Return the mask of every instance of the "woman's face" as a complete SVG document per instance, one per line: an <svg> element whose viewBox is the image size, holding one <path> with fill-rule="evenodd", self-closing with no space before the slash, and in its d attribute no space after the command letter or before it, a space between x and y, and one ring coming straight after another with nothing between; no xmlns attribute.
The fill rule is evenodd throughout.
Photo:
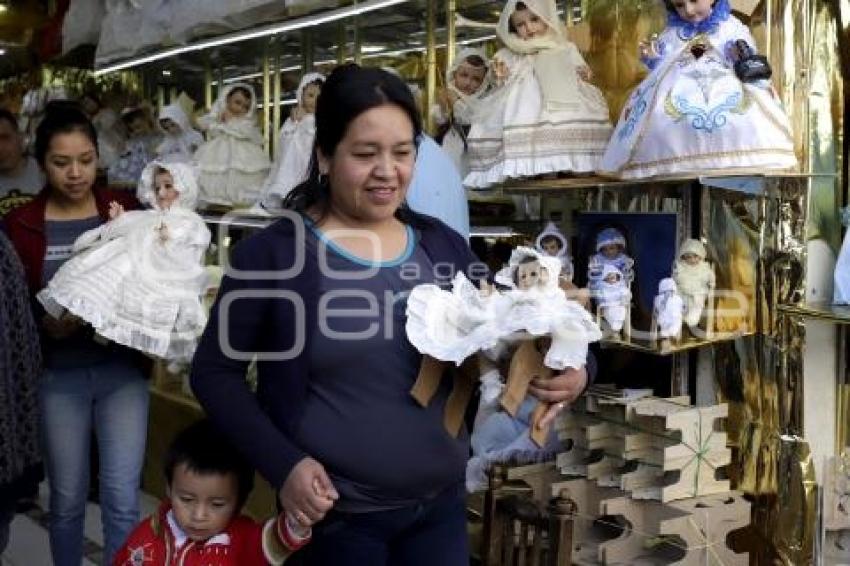
<svg viewBox="0 0 850 566"><path fill-rule="evenodd" d="M81 201L89 197L96 178L98 157L97 148L83 132L56 133L51 139L45 156L44 165L45 172L49 186L67 199L74 201Z"/></svg>
<svg viewBox="0 0 850 566"><path fill-rule="evenodd" d="M233 116L244 116L249 112L251 103L250 98L244 95L244 93L240 90L234 90L227 96L226 103L228 112Z"/></svg>
<svg viewBox="0 0 850 566"><path fill-rule="evenodd" d="M301 105L304 111L309 114L315 113L317 99L321 91L320 86L315 84L309 84L302 90Z"/></svg>
<svg viewBox="0 0 850 566"><path fill-rule="evenodd" d="M476 93L482 84L486 74L486 67L475 67L466 62L462 62L454 73L454 85L459 91L466 95L472 95Z"/></svg>
<svg viewBox="0 0 850 566"><path fill-rule="evenodd" d="M407 114L398 106L388 103L371 109L361 114L351 122L332 156L328 157L318 151L320 171L328 173L331 191L331 209L338 214L356 219L360 222L374 223L391 219L404 200L412 174L416 155L413 125Z"/></svg>
<svg viewBox="0 0 850 566"><path fill-rule="evenodd" d="M541 37L546 34L548 30L548 26L539 16L529 9L516 9L511 15L510 20L517 34L521 39L526 40Z"/></svg>
<svg viewBox="0 0 850 566"><path fill-rule="evenodd" d="M679 17L688 22L693 23L698 23L705 20L711 15L712 7L714 0L672 0L672 5Z"/></svg>
<svg viewBox="0 0 850 566"><path fill-rule="evenodd" d="M154 180L154 185L157 205L162 210L168 210L178 198L179 193L175 187L172 175L166 171L155 173Z"/></svg>

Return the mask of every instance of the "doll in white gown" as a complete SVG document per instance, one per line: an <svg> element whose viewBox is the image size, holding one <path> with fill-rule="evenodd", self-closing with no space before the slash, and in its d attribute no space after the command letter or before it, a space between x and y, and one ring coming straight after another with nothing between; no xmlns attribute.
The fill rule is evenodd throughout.
<svg viewBox="0 0 850 566"><path fill-rule="evenodd" d="M575 45L567 40L553 0L509 0L504 7L497 28L497 34L506 47L497 52L491 65L491 72L497 87L484 99L475 115L468 139L470 172L463 181L470 188L482 188L508 179L566 171L581 173L595 171L610 136L611 130L607 105L601 92L590 83L590 70Z"/></svg>
<svg viewBox="0 0 850 566"><path fill-rule="evenodd" d="M685 322L690 327L696 327L701 319L710 291L715 288L716 280L714 270L706 260L706 248L699 240L687 239L680 248L678 257L673 266L673 278L685 303Z"/></svg>
<svg viewBox="0 0 850 566"><path fill-rule="evenodd" d="M601 315L613 332L618 333L622 331L626 321L631 295L628 285L621 271L611 264L606 264L603 269L602 277L598 284L598 288L594 295Z"/></svg>
<svg viewBox="0 0 850 566"><path fill-rule="evenodd" d="M198 193L195 172L188 164L153 162L145 168L141 178L143 200L152 206L152 210L124 211L114 202L110 211L111 221L81 235L74 244L74 256L63 265L38 297L50 314L58 318L65 309L89 323L100 336L152 355L178 362L190 360L207 318L201 299L207 279L202 259L210 241L210 233L202 219L193 211Z"/></svg>
<svg viewBox="0 0 850 566"><path fill-rule="evenodd" d="M644 46L644 61L652 71L632 93L625 106L599 168L601 174L625 178L636 178L701 172L718 169L761 172L795 167L796 163L790 123L768 78L745 77L743 81L736 73L735 63L755 60L755 42L748 28L731 13L728 0L693 0L675 3L665 0L668 13L668 25L656 42Z"/></svg>
<svg viewBox="0 0 850 566"><path fill-rule="evenodd" d="M488 63L486 53L481 49L466 48L457 55L446 73L446 88L439 93L439 103L432 106L431 112L439 132L436 139L454 162L462 179L469 173L467 150L468 146L467 140L474 112L490 85Z"/></svg>
<svg viewBox="0 0 850 566"><path fill-rule="evenodd" d="M684 307L684 302L678 292L676 282L671 278L665 278L660 281L657 295L654 300L653 307L653 311L659 334L662 339L670 339L680 336L682 327Z"/></svg>
<svg viewBox="0 0 850 566"><path fill-rule="evenodd" d="M282 201L290 191L307 179L315 138L315 116L316 104L325 77L318 73L308 73L303 76L298 86L297 93L298 103L284 123L280 131L277 157L263 188L262 207L268 210L277 210L282 208Z"/></svg>
<svg viewBox="0 0 850 566"><path fill-rule="evenodd" d="M162 107L158 117L159 125L163 133L163 137L156 149L157 160L167 162L192 163L196 151L204 141L203 137L197 130L193 129L190 120L182 106L178 102Z"/></svg>
<svg viewBox="0 0 850 566"><path fill-rule="evenodd" d="M256 201L270 168L270 161L263 146L263 137L255 121L256 99L252 86L242 83L234 83L225 88L208 115L198 120L201 127L206 129L208 140L196 151L195 158L200 171L201 204L212 204L226 206L233 206Z"/></svg>

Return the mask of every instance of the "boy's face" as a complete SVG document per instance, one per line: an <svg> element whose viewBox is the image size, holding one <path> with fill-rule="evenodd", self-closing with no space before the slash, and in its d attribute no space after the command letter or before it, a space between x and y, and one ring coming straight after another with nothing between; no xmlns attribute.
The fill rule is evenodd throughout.
<svg viewBox="0 0 850 566"><path fill-rule="evenodd" d="M200 474L188 469L185 463L181 463L175 468L171 484L168 488L167 493L171 503L175 520L192 541L204 541L224 531L237 510L238 492L238 482L235 474Z"/></svg>
<svg viewBox="0 0 850 566"><path fill-rule="evenodd" d="M701 259L699 256L693 253L684 253L681 257L682 260L689 265L694 266L700 263Z"/></svg>
<svg viewBox="0 0 850 566"><path fill-rule="evenodd" d="M620 253L620 248L622 247L617 244L607 244L602 246L601 250L602 255L609 259L615 259Z"/></svg>
<svg viewBox="0 0 850 566"><path fill-rule="evenodd" d="M486 67L474 67L465 61L458 66L454 74L454 84L457 89L464 94L469 96L475 94L481 86L486 75Z"/></svg>

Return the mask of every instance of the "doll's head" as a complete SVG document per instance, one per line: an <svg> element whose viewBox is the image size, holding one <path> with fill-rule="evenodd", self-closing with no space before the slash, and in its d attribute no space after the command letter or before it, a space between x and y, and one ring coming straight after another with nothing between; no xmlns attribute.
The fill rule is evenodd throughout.
<svg viewBox="0 0 850 566"><path fill-rule="evenodd" d="M252 94L247 87L239 86L234 86L228 93L225 100L228 113L233 117L241 117L247 115L251 109L252 101Z"/></svg>
<svg viewBox="0 0 850 566"><path fill-rule="evenodd" d="M677 286L673 278L663 278L659 283L658 291L659 295L672 294L677 292Z"/></svg>
<svg viewBox="0 0 850 566"><path fill-rule="evenodd" d="M154 189L156 197L156 201L157 205L160 210L165 210L169 209L179 196L179 191L175 186L174 179L171 173L166 169L158 167L154 174Z"/></svg>
<svg viewBox="0 0 850 566"><path fill-rule="evenodd" d="M160 126L164 132L172 136L179 136L182 132L182 130L178 124L173 120L169 118L163 118L159 120Z"/></svg>
<svg viewBox="0 0 850 566"><path fill-rule="evenodd" d="M695 24L703 21L710 17L714 5L717 0L664 0L665 6L669 12L675 12L680 18L686 22Z"/></svg>
<svg viewBox="0 0 850 566"><path fill-rule="evenodd" d="M143 108L132 108L123 112L121 118L130 138L137 138L151 133L151 125L147 114Z"/></svg>
<svg viewBox="0 0 850 566"><path fill-rule="evenodd" d="M704 245L699 240L693 239L687 239L682 245L679 251L679 259L684 263L691 266L696 266L705 260L706 256L706 250Z"/></svg>
<svg viewBox="0 0 850 566"><path fill-rule="evenodd" d="M158 116L158 121L161 128L168 136L178 136L191 129L190 121L184 108L178 103L172 103L172 104L162 107Z"/></svg>
<svg viewBox="0 0 850 566"><path fill-rule="evenodd" d="M299 107L307 114L315 114L316 104L325 80L324 76L318 73L308 73L302 77L298 87L297 97Z"/></svg>
<svg viewBox="0 0 850 566"><path fill-rule="evenodd" d="M549 27L547 23L537 14L533 11L524 2L517 2L514 11L511 13L509 23L509 31L523 40L527 40L542 37L548 33Z"/></svg>
<svg viewBox="0 0 850 566"><path fill-rule="evenodd" d="M560 251L563 247L563 243L560 239L553 235L547 235L541 239L540 243L543 253L552 256L558 256Z"/></svg>
<svg viewBox="0 0 850 566"><path fill-rule="evenodd" d="M535 287L545 285L549 277L548 271L535 256L526 256L521 260L517 266L514 277L514 283L519 290L528 290Z"/></svg>
<svg viewBox="0 0 850 566"><path fill-rule="evenodd" d="M456 89L467 96L471 96L478 92L485 80L487 73L487 63L484 58L476 54L470 54L465 57L457 66L452 75L452 83Z"/></svg>
<svg viewBox="0 0 850 566"><path fill-rule="evenodd" d="M165 458L164 469L167 496L171 504L174 520L192 541L205 541L225 531L233 517L239 513L253 487L253 471L238 451L231 446L209 420L204 419L190 426L179 433L170 446Z"/></svg>
<svg viewBox="0 0 850 566"><path fill-rule="evenodd" d="M546 255L554 257L568 257L568 243L567 239L554 222L550 221L546 226L542 232L538 234L535 242L535 246L538 251Z"/></svg>
<svg viewBox="0 0 850 566"><path fill-rule="evenodd" d="M614 228L606 228L599 233L597 237L596 248L596 252L608 259L615 259L622 254L626 252L626 242L625 238L621 232Z"/></svg>

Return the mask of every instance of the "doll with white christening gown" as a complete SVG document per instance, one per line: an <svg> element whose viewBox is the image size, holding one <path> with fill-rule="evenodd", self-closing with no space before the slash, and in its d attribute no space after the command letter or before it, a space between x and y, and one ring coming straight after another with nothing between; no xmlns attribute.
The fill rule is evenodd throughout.
<svg viewBox="0 0 850 566"><path fill-rule="evenodd" d="M670 339L680 336L683 322L684 303L682 297L679 295L675 281L671 278L664 278L659 282L658 294L655 298L653 304L653 312L658 333L662 339Z"/></svg>
<svg viewBox="0 0 850 566"><path fill-rule="evenodd" d="M535 249L543 254L557 258L561 261L562 267L559 276L562 281L568 282L572 282L574 274L574 270L572 260L569 253L569 247L567 238L558 228L555 223L550 221L543 230L537 237L535 243Z"/></svg>
<svg viewBox="0 0 850 566"><path fill-rule="evenodd" d="M74 256L63 265L38 297L50 314L58 318L65 309L90 324L100 336L152 355L178 362L190 360L207 318L201 299L207 279L202 259L210 241L210 233L202 219L193 211L198 193L196 174L188 164L153 162L144 169L141 180L143 200L154 208L148 210L124 211L114 202L110 212L111 221L81 235L74 243Z"/></svg>
<svg viewBox="0 0 850 566"><path fill-rule="evenodd" d="M491 65L491 71L496 87L482 101L475 115L468 139L470 171L463 182L467 187L482 188L508 179L566 171L582 173L595 170L610 136L611 128L607 105L601 92L589 82L590 70L575 45L567 40L553 0L509 0L502 12L496 32L506 47L497 52Z"/></svg>
<svg viewBox="0 0 850 566"><path fill-rule="evenodd" d="M274 210L282 208L282 201L292 190L307 178L316 133L315 120L316 103L325 77L318 73L308 73L303 76L298 86L296 96L298 103L284 123L280 131L277 156L262 191L261 203L264 208Z"/></svg>
<svg viewBox="0 0 850 566"><path fill-rule="evenodd" d="M252 86L242 83L233 83L224 89L208 115L199 119L199 125L207 131L207 141L197 150L195 157L200 173L201 204L232 206L256 201L271 165L263 146L263 137L255 121L256 99Z"/></svg>
<svg viewBox="0 0 850 566"><path fill-rule="evenodd" d="M194 159L194 154L204 141L203 136L193 128L184 108L178 103L173 103L161 109L158 117L159 125L163 133L163 137L156 149L156 157L158 161L169 162L192 163Z"/></svg>
<svg viewBox="0 0 850 566"><path fill-rule="evenodd" d="M706 260L706 248L699 240L688 239L681 245L677 259L674 263L672 276L685 303L685 322L690 327L696 327L699 323L710 292L715 287L716 281L714 270Z"/></svg>
<svg viewBox="0 0 850 566"><path fill-rule="evenodd" d="M588 287L593 294L600 289L604 275L604 268L609 265L615 267L621 274L628 289L634 279L634 260L627 254L625 237L618 229L610 227L603 230L597 235L596 246L596 253L589 258L588 265Z"/></svg>
<svg viewBox="0 0 850 566"><path fill-rule="evenodd" d="M439 103L432 106L432 115L439 131L436 139L454 162L462 178L469 173L467 150L468 145L467 140L474 112L490 85L487 54L481 49L466 48L457 55L446 73L446 87L438 96Z"/></svg>
<svg viewBox="0 0 850 566"><path fill-rule="evenodd" d="M769 79L770 72L766 60L756 54L755 42L747 26L731 14L729 0L697 0L683 1L664 0L668 15L667 27L657 40L643 45L644 61L652 71L632 93L624 108L599 168L600 173L623 178L634 178L702 172L715 169L763 172L793 168L797 164L789 120Z"/></svg>
<svg viewBox="0 0 850 566"><path fill-rule="evenodd" d="M631 293L624 276L621 271L611 264L606 264L603 268L601 279L598 283L598 287L594 294L600 314L613 332L619 333L625 325L629 304L631 300Z"/></svg>

